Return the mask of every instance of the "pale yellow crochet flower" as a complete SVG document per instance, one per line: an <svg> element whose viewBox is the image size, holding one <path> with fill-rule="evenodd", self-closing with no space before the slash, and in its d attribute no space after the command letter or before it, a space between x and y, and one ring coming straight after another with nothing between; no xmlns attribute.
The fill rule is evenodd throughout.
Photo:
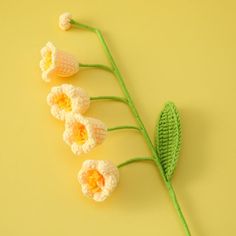
<svg viewBox="0 0 236 236"><path fill-rule="evenodd" d="M66 30L65 31L70 29L71 28L71 24L70 22L72 18L72 15L70 13L66 12L62 14L61 14L59 18L59 26L62 30Z"/></svg>
<svg viewBox="0 0 236 236"><path fill-rule="evenodd" d="M47 82L54 78L63 77L69 77L77 73L79 69L79 64L77 60L71 55L65 52L59 50L50 42L48 42L45 47L44 46L41 50L41 54L42 58L40 62L40 66L42 73L42 78Z"/></svg>
<svg viewBox="0 0 236 236"><path fill-rule="evenodd" d="M65 130L63 136L64 141L69 145L71 146L71 149L74 154L79 155L83 153L86 153L90 151L96 146L104 141L105 137L106 137L107 129L104 123L97 119L82 116L81 114L77 113L71 113L66 116Z"/></svg>
<svg viewBox="0 0 236 236"><path fill-rule="evenodd" d="M114 190L118 184L119 180L119 172L117 168L112 162L103 160L87 160L83 162L82 167L78 174L78 180L81 185L82 189L82 193L86 196L93 199L94 200L100 202L105 200Z"/></svg>
<svg viewBox="0 0 236 236"><path fill-rule="evenodd" d="M90 99L87 93L82 89L69 84L63 84L60 86L52 87L51 91L50 92L47 97L47 102L50 107L51 105L51 114L56 118L60 120L64 120L66 116L69 112L78 112L82 114L88 110L90 103Z"/></svg>

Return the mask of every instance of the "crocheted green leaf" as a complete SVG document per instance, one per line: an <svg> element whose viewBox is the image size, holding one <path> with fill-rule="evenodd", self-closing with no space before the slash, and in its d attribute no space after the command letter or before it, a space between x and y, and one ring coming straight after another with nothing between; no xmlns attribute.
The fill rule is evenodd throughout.
<svg viewBox="0 0 236 236"><path fill-rule="evenodd" d="M176 166L179 156L181 140L181 135L180 120L179 115L175 106L172 102L168 102L165 106L160 115L159 122L157 123L156 132L156 148L159 155L160 160L167 179L170 180L172 176Z"/></svg>

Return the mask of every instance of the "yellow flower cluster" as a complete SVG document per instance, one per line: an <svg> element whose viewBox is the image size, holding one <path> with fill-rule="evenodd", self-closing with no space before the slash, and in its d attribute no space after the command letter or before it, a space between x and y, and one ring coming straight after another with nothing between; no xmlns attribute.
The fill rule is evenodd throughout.
<svg viewBox="0 0 236 236"><path fill-rule="evenodd" d="M51 108L51 114L56 118L60 120L65 121L65 130L63 136L64 141L71 147L72 152L78 156L83 153L87 153L99 144L103 142L106 136L107 129L105 124L101 121L97 119L84 116L83 114L88 110L90 103L90 99L87 93L83 89L74 86L70 84L63 84L59 86L53 87L47 97L48 104Z"/></svg>
<svg viewBox="0 0 236 236"><path fill-rule="evenodd" d="M63 135L63 139L70 147L73 153L78 156L84 153L88 153L94 148L105 140L107 132L107 126L101 121L94 118L84 116L90 105L90 98L86 91L81 88L68 84L63 84L59 86L52 87L47 97L47 102L50 107L51 114L57 119L65 122L65 129ZM78 174L78 180L81 185L83 194L88 197L100 202L106 199L113 191L116 187L119 181L119 172L117 167L109 161L101 160L87 160L83 162L81 169ZM67 53L57 49L50 41L41 50L41 55L40 68L42 72L42 79L47 82L51 82L51 79L63 77L69 77L75 75L79 70L79 64L75 57ZM63 30L67 30L71 28L71 15L68 13L63 13L59 19L59 27Z"/></svg>

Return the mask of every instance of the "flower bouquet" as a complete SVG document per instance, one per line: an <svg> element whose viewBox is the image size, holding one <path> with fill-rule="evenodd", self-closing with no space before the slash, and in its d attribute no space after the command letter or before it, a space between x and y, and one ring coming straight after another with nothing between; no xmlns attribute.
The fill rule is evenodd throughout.
<svg viewBox="0 0 236 236"><path fill-rule="evenodd" d="M68 84L64 84L52 88L47 97L47 102L50 107L52 115L65 123L65 130L63 134L63 138L66 144L70 146L72 152L77 156L85 154L91 151L98 145L102 144L106 138L106 134L115 130L128 129L136 130L142 137L150 151L150 156L146 157L134 157L122 163L115 165L111 161L103 160L88 160L84 161L78 175L78 181L80 184L84 195L98 202L104 201L114 190L117 186L119 181L119 168L121 168L135 162L148 161L153 163L158 169L171 199L184 228L185 234L189 236L191 235L190 231L179 204L174 190L171 181L180 154L181 136L180 118L176 106L171 102L167 102L161 112L155 128L155 140L152 141L136 108L134 101L127 88L123 77L113 57L101 31L97 28L83 24L73 19L70 13L63 13L59 18L59 26L62 30L67 31L72 27L83 30L86 30L96 34L103 48L108 61L110 65L96 64L84 64L77 61L73 55L57 49L53 43L49 42L42 48L40 66L42 73L42 79L47 82L57 78L74 76L82 68L95 68L106 71L114 75L122 91L123 96L89 96L84 89ZM84 115L90 106L90 102L96 100L112 100L116 102L120 102L129 107L130 111L136 121L136 125L124 125L113 127L107 127L101 120Z"/></svg>

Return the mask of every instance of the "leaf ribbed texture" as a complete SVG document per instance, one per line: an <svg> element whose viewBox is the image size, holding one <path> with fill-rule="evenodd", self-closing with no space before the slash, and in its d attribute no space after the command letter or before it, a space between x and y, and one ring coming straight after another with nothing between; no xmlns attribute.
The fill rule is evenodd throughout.
<svg viewBox="0 0 236 236"><path fill-rule="evenodd" d="M175 106L172 102L168 102L165 106L160 115L159 121L156 128L156 148L160 158L161 164L165 173L167 179L169 180L171 179L175 169L179 156L181 140L181 133L180 120L179 115Z"/></svg>

